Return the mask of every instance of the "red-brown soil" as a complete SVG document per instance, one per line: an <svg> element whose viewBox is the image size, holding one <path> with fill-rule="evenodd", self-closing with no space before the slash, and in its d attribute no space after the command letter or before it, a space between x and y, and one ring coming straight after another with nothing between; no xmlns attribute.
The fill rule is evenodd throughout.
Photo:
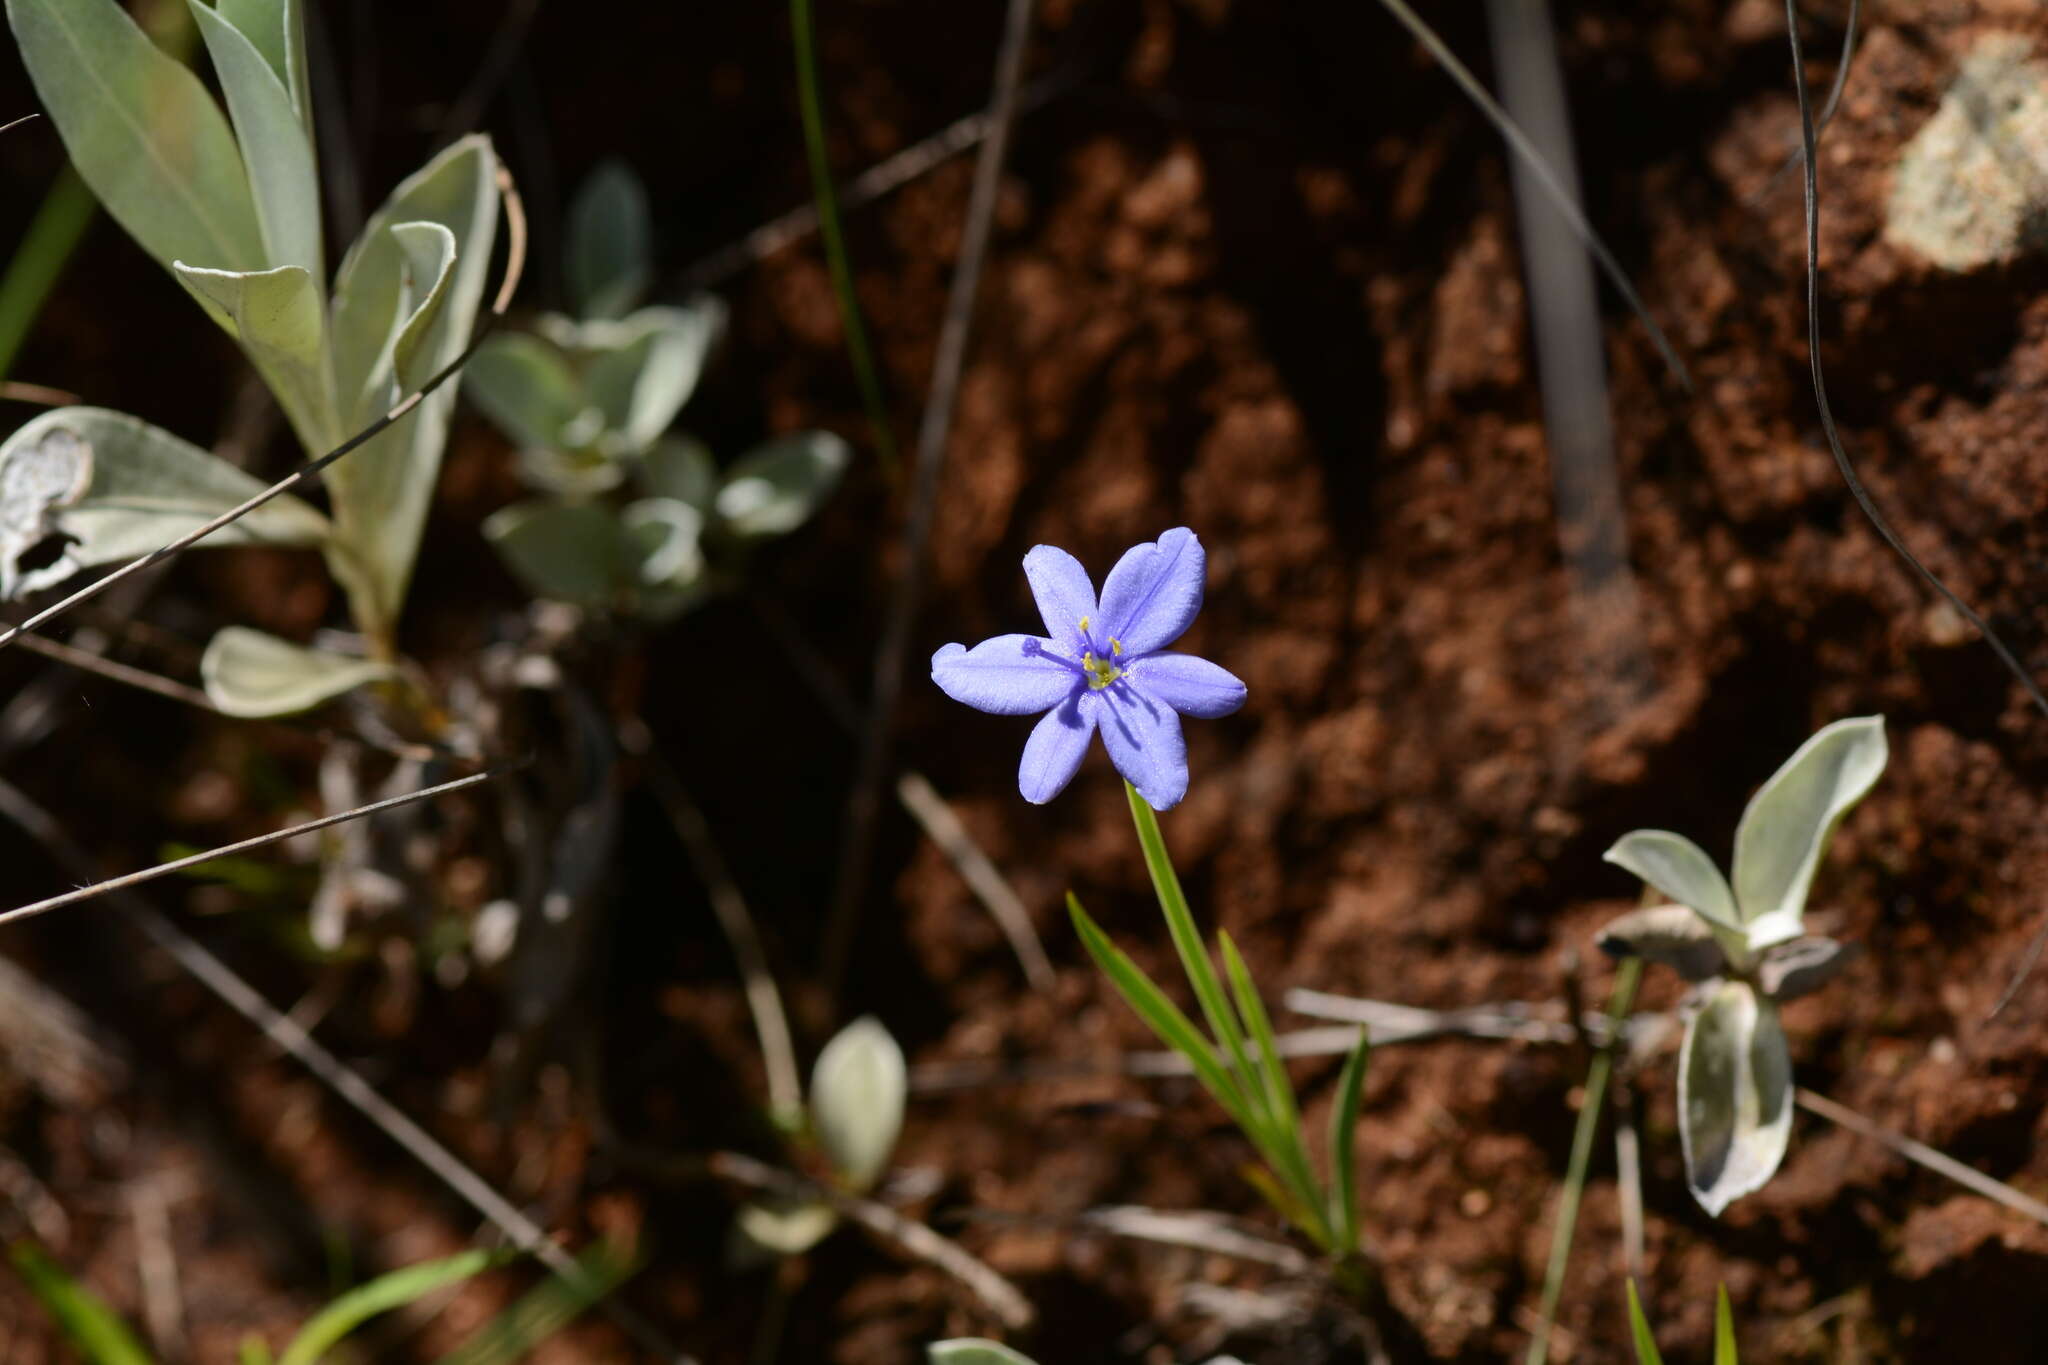
<svg viewBox="0 0 2048 1365"><path fill-rule="evenodd" d="M1164 823L1200 916L1235 936L1271 997L1295 985L1431 1006L1606 996L1592 933L1636 891L1599 853L1629 828L1666 826L1724 854L1748 793L1818 724L1882 711L1892 766L1842 830L1816 889L1812 922L1864 949L1846 976L1786 1015L1799 1081L2035 1195L2048 1194L2048 969L1990 1016L2048 911L2048 721L1863 521L1827 455L1807 377L1798 179L1774 176L1797 137L1781 9L1764 0L1558 5L1588 208L1693 371L1687 395L1610 295L1606 339L1638 620L1633 645L1586 637L1561 563L1506 162L1484 121L1375 4L1049 0L1031 64L1068 87L1020 124L944 476L915 651L1030 625L1020 555L1050 541L1102 572L1126 545L1184 523L1210 548L1209 603L1189 643L1249 682L1242 714L1191 728L1192 794ZM309 969L244 916L189 920L282 1003L319 992L322 1036L516 1198L570 1234L637 1228L653 1257L624 1298L714 1365L746 1359L771 1282L721 1268L727 1198L700 1180L657 1186L631 1152L769 1151L747 1017L724 944L656 809L636 796L588 1029L515 1095L493 1090L494 986L443 987L406 955ZM0 1058L0 1138L70 1218L58 1256L139 1321L135 1189L167 1198L191 1361L226 1361L242 1332L282 1333L325 1296L324 1232L373 1268L459 1247L474 1223L446 1193L99 908L11 932L5 949L82 1008L124 1064L88 1094L50 1095L12 1052ZM2035 664L2047 661L2048 264L1947 275L1882 240L1890 171L1975 36L2002 29L2048 44L2048 17L2033 0L1905 0L1871 6L1846 99L1822 149L1825 363L1849 451L1909 544ZM1672 1359L1705 1359L1716 1284L1732 1295L1746 1360L2038 1360L2048 1339L2048 1232L1806 1114L1776 1180L1711 1221L1685 1192L1667 1054L1637 1073L1649 1259L1643 1295ZM1113 773L1098 753L1056 804L1025 806L1012 781L1024 727L948 703L913 668L895 752L932 778L1030 906L1060 979L1036 995L946 859L893 811L885 822L844 1009L878 1013L921 1065L975 1059L1098 1061L1154 1044L1084 959L1060 908L1068 888L1156 975L1174 970ZM1020 1283L1044 1319L1025 1346L1047 1365L1173 1357L1205 1339L1184 1288L1270 1282L1225 1259L1074 1234L1061 1220L1104 1202L1225 1211L1281 1235L1237 1170L1250 1150L1198 1091L1103 1076L916 1097L899 1156L937 1181L916 1208ZM854 752L763 623L785 614L847 680L863 678L902 556L900 506L867 462L818 525L764 558L757 598L692 615L651 645L638 689L752 900L813 1048L828 1028L814 978ZM487 117L536 206L542 306L559 196L602 153L623 153L652 183L667 261L680 268L805 195L781 7L543 8L524 62ZM1444 1040L1379 1053L1367 1084L1359 1176L1393 1301L1439 1360L1508 1361L1527 1349L1585 1066L1576 1051ZM85 681L59 731L9 766L114 868L277 823L311 791L312 742L213 723ZM236 382L232 355L139 253L101 225L16 371L207 438ZM836 164L864 166L980 104L992 67L998 8L912 0L820 4ZM723 449L804 423L865 435L821 257L807 242L732 282L733 341L684 421ZM900 1365L933 1338L989 1327L950 1281L843 1233L787 1277L782 1359ZM852 248L902 432L914 429L959 239L970 168L956 162L852 218ZM504 447L478 422L460 426L411 621L411 648L445 672L516 599L474 528L511 490ZM500 22L499 6L449 0L403 33L384 9L342 67L379 76L359 148L372 186L405 171ZM304 631L331 608L310 562L195 558L152 599L149 619L194 641L226 619ZM1624 1266L1611 1144L1602 1141L1581 1218L1553 1359L1625 1361ZM0 139L9 241L58 155L46 130ZM63 1358L18 1286L0 1279L0 1357L26 1365ZM1257 1364L1342 1358L1315 1322L1235 1347ZM34 845L7 833L9 904L63 885ZM588 1324L535 1358L565 1363L634 1358L612 1327ZM460 1335L451 1321L382 1339L374 1358L428 1360ZM1827 82L1844 5L1814 6L1812 79ZM1482 10L1432 15L1484 71ZM465 1325L520 1287L509 1272L457 1301ZM1336 1076L1332 1062L1297 1069L1317 1126ZM174 888L166 906L223 912L233 898ZM344 37L372 4L322 6ZM1674 1004L1674 982L1652 974L1645 1005ZM8 659L10 690L43 665Z"/></svg>

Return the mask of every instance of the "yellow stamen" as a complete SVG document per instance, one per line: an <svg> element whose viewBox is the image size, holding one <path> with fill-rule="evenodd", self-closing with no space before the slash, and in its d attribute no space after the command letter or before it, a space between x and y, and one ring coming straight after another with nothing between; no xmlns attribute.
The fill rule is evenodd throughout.
<svg viewBox="0 0 2048 1365"><path fill-rule="evenodd" d="M1118 680L1123 673L1108 660L1099 658L1092 652L1086 652L1082 661L1084 669L1088 676L1088 685L1091 690L1102 690Z"/></svg>
<svg viewBox="0 0 2048 1365"><path fill-rule="evenodd" d="M1118 640L1112 637L1109 642L1114 655L1120 657L1123 652L1123 648Z"/></svg>

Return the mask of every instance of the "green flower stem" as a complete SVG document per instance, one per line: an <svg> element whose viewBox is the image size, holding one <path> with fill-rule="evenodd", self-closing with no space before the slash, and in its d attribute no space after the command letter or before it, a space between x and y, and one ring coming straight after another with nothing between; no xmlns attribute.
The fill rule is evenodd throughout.
<svg viewBox="0 0 2048 1365"><path fill-rule="evenodd" d="M899 472L896 446L886 403L855 290L826 145L820 84L810 0L790 0L792 39L797 69L801 113L816 214L849 357L865 405L876 454L886 476L895 481Z"/></svg>
<svg viewBox="0 0 2048 1365"><path fill-rule="evenodd" d="M1236 999L1235 1009L1221 982L1184 895L1152 806L1126 781L1126 793L1150 876L1178 955L1211 1030L1225 1053L1247 1133L1278 1179L1280 1198L1273 1200L1303 1232L1328 1252L1341 1251L1341 1237L1330 1216L1330 1201L1312 1172L1292 1085L1280 1061L1270 1021L1234 945L1224 936L1223 949ZM1249 1033L1258 1054L1256 1063L1246 1041Z"/></svg>
<svg viewBox="0 0 2048 1365"><path fill-rule="evenodd" d="M1643 958L1629 957L1618 968L1608 1011L1609 1033L1607 1041L1589 1064L1582 1106L1578 1115L1568 1167L1562 1190L1545 1279L1539 1324L1526 1358L1527 1365L1545 1365L1550 1334L1560 1298L1592 1150L1613 1065L1613 1055L1623 1036L1623 1024L1631 1008L1641 976Z"/></svg>

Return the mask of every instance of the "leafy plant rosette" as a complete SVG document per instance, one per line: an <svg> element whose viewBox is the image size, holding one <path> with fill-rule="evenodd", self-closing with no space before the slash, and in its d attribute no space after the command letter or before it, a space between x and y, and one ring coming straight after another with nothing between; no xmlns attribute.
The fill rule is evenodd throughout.
<svg viewBox="0 0 2048 1365"><path fill-rule="evenodd" d="M653 272L647 192L625 166L611 161L594 172L571 206L565 268L579 317L544 314L530 333L500 334L484 342L464 373L469 398L517 445L520 476L539 495L508 506L488 519L484 532L514 574L539 597L655 621L669 620L737 581L750 547L803 525L834 491L851 457L846 443L828 432L806 431L779 438L739 458L723 473L703 443L669 430L699 383L709 354L724 330L725 309L717 299L703 296L683 306L638 306Z"/></svg>
<svg viewBox="0 0 2048 1365"><path fill-rule="evenodd" d="M823 1047L815 1064L805 1113L796 1117L804 1131L791 1135L809 1143L823 1160L831 1185L852 1195L867 1195L887 1171L900 1133L907 1100L907 1066L901 1047L878 1020L865 1016L842 1029ZM837 1227L840 1215L823 1199L761 1198L742 1206L735 1220L731 1242L733 1260L743 1263L802 1254Z"/></svg>
<svg viewBox="0 0 2048 1365"><path fill-rule="evenodd" d="M1793 1103L1790 1056L1778 1009L1783 1002L1818 989L1836 974L1850 955L1846 946L1829 937L1804 934L1804 913L1813 877L1841 819L1873 786L1888 760L1881 715L1836 721L1808 739L1751 799L1737 828L1730 884L1705 852L1680 834L1642 829L1626 835L1604 855L1672 901L1625 914L1605 927L1599 945L1614 956L1635 955L1671 967L1695 987L1687 999L1678 1077L1680 1130L1689 1185L1700 1205L1715 1216L1734 1200L1761 1187L1778 1168L1789 1140Z"/></svg>
<svg viewBox="0 0 2048 1365"><path fill-rule="evenodd" d="M227 102L225 114L195 73L160 49L114 0L5 0L24 65L79 174L112 216L242 348L309 455L335 450L456 361L468 345L484 294L502 200L499 163L488 137L462 137L401 184L369 220L328 286L302 0L186 0ZM441 388L324 472L330 511L281 495L199 543L210 547L257 544L319 548L347 596L364 654L308 649L236 628L216 636L202 669L210 696L233 715L294 712L398 671L396 633L437 478L455 393ZM0 597L48 588L85 568L143 556L238 506L264 486L240 469L146 421L101 407L66 407L41 415L0 443Z"/></svg>

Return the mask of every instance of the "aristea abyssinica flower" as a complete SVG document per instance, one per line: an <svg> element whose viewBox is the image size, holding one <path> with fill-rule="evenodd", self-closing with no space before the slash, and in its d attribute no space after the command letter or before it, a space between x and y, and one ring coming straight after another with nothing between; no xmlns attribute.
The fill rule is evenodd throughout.
<svg viewBox="0 0 2048 1365"><path fill-rule="evenodd" d="M1207 659L1164 651L1188 629L1202 606L1206 556L1194 532L1174 527L1158 539L1129 549L1110 572L1099 602L1090 579L1075 557L1053 546L1035 546L1022 561L1048 636L1015 634L993 637L971 648L947 643L932 658L932 678L949 696L987 713L1009 715L1045 713L1026 742L1019 773L1020 793L1031 803L1047 803L1069 784L1098 728L1115 767L1154 809L1167 810L1182 801L1189 780L1180 715L1217 718L1240 708L1247 690L1238 678Z"/></svg>

